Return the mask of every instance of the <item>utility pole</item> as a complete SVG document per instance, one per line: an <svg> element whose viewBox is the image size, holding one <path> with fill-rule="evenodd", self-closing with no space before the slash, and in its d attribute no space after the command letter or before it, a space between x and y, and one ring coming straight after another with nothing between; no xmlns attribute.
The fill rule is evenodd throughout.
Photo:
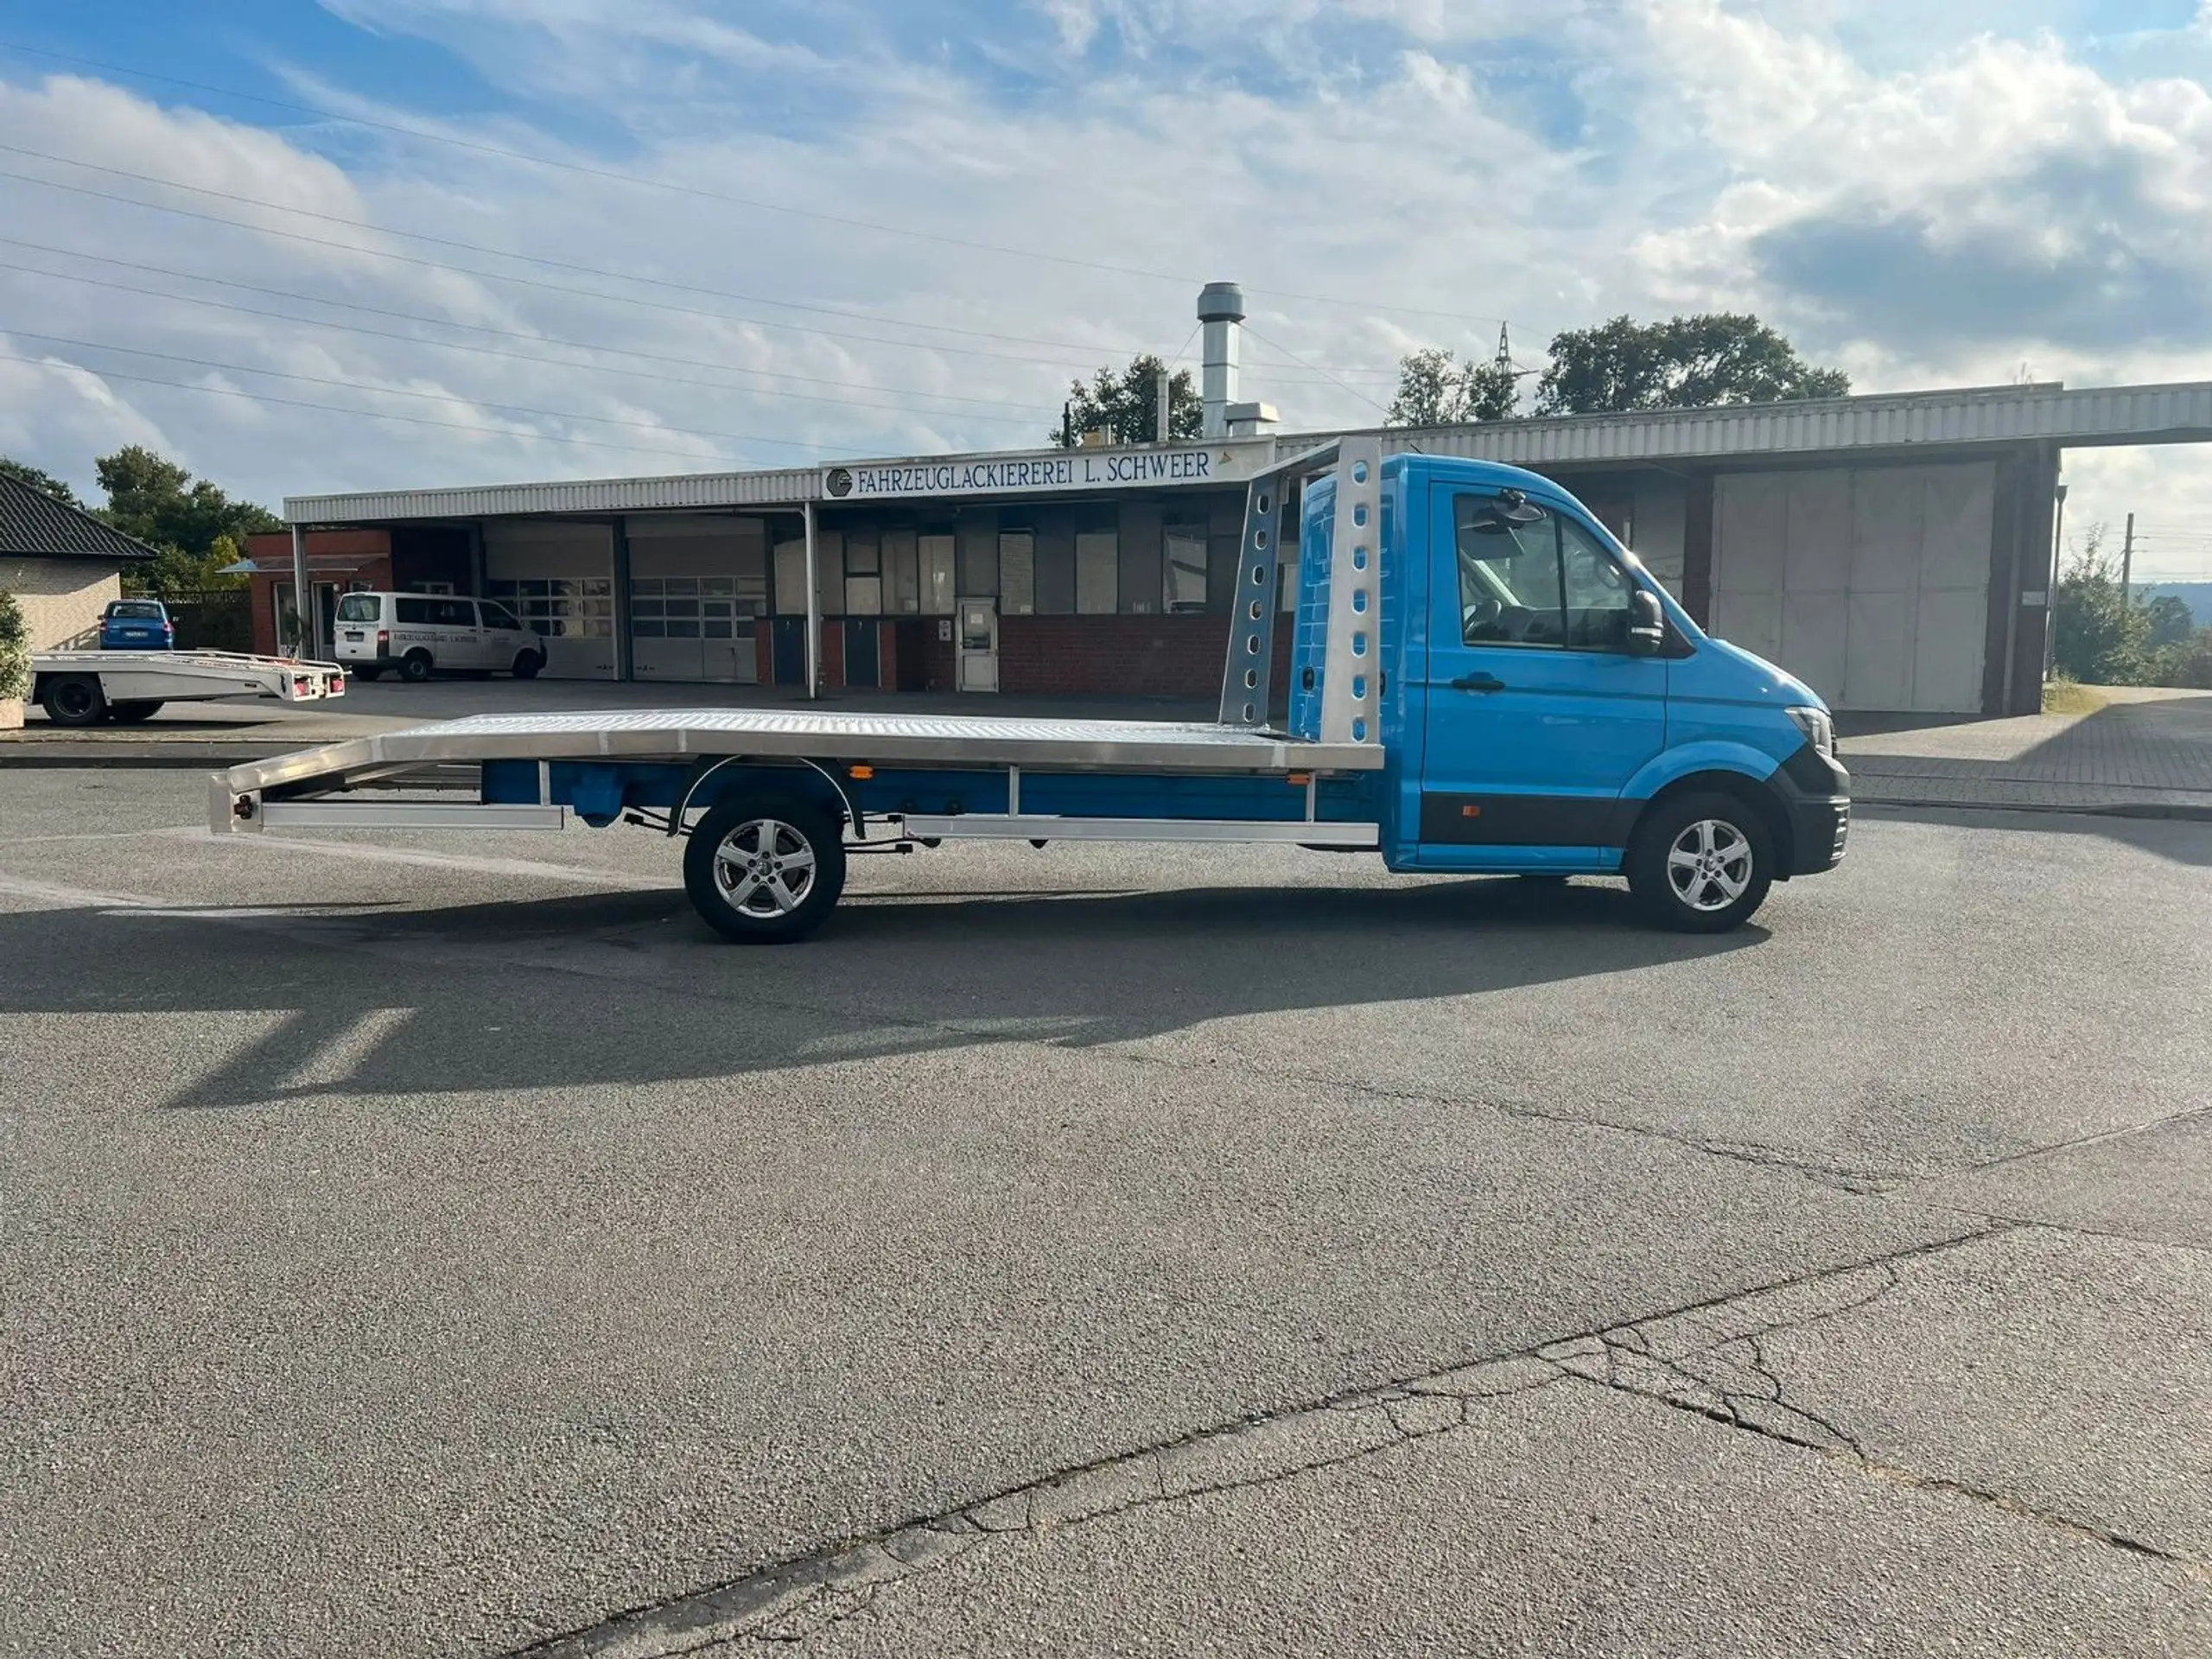
<svg viewBox="0 0 2212 1659"><path fill-rule="evenodd" d="M1156 377L1156 442L1164 445L1171 440L1171 366L1162 361Z"/></svg>
<svg viewBox="0 0 2212 1659"><path fill-rule="evenodd" d="M1498 344L1493 366L1508 373L1513 372L1514 366L1510 347L1509 325L1502 321Z"/></svg>
<svg viewBox="0 0 2212 1659"><path fill-rule="evenodd" d="M2132 573L2132 556L2134 536L2135 516L2132 512L2126 518L2122 554L2121 591L2123 613L2128 605Z"/></svg>

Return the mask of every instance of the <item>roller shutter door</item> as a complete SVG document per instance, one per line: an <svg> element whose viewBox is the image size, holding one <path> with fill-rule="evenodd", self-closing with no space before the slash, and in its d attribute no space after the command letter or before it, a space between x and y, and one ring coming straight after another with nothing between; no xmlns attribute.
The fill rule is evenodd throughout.
<svg viewBox="0 0 2212 1659"><path fill-rule="evenodd" d="M1993 464L1847 469L1726 475L1715 481L1713 632L1789 670L1840 709L1972 714L1980 712L1994 494Z"/></svg>

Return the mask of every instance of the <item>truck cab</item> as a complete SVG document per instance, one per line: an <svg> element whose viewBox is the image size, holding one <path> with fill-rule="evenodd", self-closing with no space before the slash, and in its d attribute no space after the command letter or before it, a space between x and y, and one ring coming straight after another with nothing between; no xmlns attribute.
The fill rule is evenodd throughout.
<svg viewBox="0 0 2212 1659"><path fill-rule="evenodd" d="M1630 552L1564 489L1535 474L1494 463L1406 454L1382 464L1378 667L1373 706L1386 759L1378 804L1383 857L1394 870L1625 874L1661 919L1699 929L1730 927L1757 908L1770 880L1827 870L1840 859L1848 828L1848 777L1835 760L1831 714L1816 693L1777 667L1705 633ZM1290 709L1290 734L1311 741L1321 735L1338 479L1319 479L1304 497Z"/></svg>

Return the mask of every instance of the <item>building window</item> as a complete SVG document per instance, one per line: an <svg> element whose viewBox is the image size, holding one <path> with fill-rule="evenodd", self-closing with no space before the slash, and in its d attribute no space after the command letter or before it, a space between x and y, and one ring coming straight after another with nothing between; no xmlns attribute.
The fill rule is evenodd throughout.
<svg viewBox="0 0 2212 1659"><path fill-rule="evenodd" d="M1009 615L1029 615L1035 612L1035 535L1029 530L1001 531L998 538L1001 613Z"/></svg>
<svg viewBox="0 0 2212 1659"><path fill-rule="evenodd" d="M883 610L880 532L873 529L848 531L843 537L844 575L843 593L843 613L849 616L870 616L880 614Z"/></svg>
<svg viewBox="0 0 2212 1659"><path fill-rule="evenodd" d="M1207 609L1207 531L1205 524L1170 524L1166 527L1163 592L1163 609L1169 613L1198 613Z"/></svg>
<svg viewBox="0 0 2212 1659"><path fill-rule="evenodd" d="M805 548L803 538L778 542L773 548L775 611L779 615L804 615L807 614Z"/></svg>
<svg viewBox="0 0 2212 1659"><path fill-rule="evenodd" d="M486 596L500 601L533 631L546 638L611 638L613 629L612 580L606 578L493 579L486 583ZM661 616L656 598L655 620ZM633 594L641 584L632 583Z"/></svg>
<svg viewBox="0 0 2212 1659"><path fill-rule="evenodd" d="M956 537L949 531L925 534L918 537L918 549L924 613L934 615L951 615L955 607L954 582Z"/></svg>
<svg viewBox="0 0 2212 1659"><path fill-rule="evenodd" d="M921 601L917 536L912 528L887 530L882 535L882 555L885 610L887 613L909 615L919 613Z"/></svg>
<svg viewBox="0 0 2212 1659"><path fill-rule="evenodd" d="M1078 613L1113 613L1118 607L1119 534L1113 530L1079 531L1076 537L1076 609Z"/></svg>

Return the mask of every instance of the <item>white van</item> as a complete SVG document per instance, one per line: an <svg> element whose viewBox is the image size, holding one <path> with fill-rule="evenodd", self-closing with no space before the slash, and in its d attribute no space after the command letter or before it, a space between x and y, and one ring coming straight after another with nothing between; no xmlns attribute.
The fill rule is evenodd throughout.
<svg viewBox="0 0 2212 1659"><path fill-rule="evenodd" d="M356 591L339 597L334 614L334 656L359 679L375 680L389 667L410 682L424 681L438 671L508 671L518 678L533 678L546 663L544 642L499 602L469 597Z"/></svg>

